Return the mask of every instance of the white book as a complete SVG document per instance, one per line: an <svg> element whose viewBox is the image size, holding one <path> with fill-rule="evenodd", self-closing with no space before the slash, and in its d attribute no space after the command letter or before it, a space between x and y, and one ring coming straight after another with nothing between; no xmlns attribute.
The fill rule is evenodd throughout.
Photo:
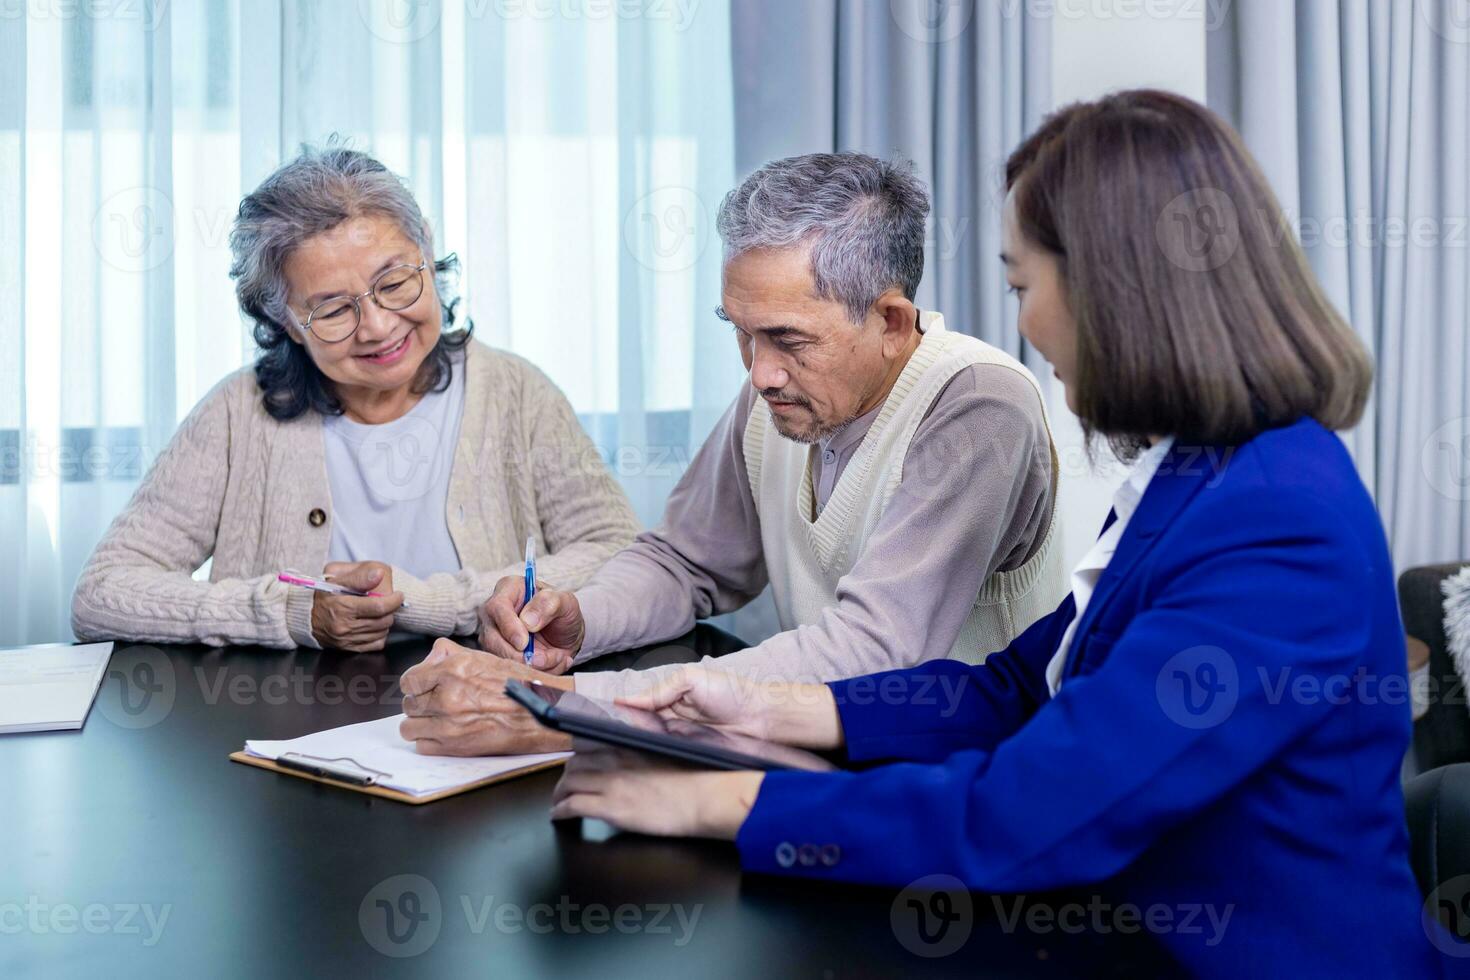
<svg viewBox="0 0 1470 980"><path fill-rule="evenodd" d="M81 729L105 674L115 644L109 642L100 644L38 646L0 650L0 734Z"/></svg>
<svg viewBox="0 0 1470 980"><path fill-rule="evenodd" d="M416 797L430 796L567 757L570 752L510 756L456 757L423 755L399 735L399 727L405 716L401 714L387 718L340 727L288 740L246 740L245 754L277 762L284 756L352 776L371 777L372 784Z"/></svg>

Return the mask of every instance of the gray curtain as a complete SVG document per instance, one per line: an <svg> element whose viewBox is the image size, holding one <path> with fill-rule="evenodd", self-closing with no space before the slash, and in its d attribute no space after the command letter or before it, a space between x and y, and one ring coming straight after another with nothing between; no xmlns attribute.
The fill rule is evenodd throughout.
<svg viewBox="0 0 1470 980"><path fill-rule="evenodd" d="M737 170L742 177L767 160L815 151L860 151L884 158L910 158L930 187L933 201L926 253L926 271L918 298L921 307L944 313L947 327L979 337L1019 356L1023 350L998 259L1004 159L1038 123L1049 105L1049 19L1028 16L1028 5L1002 0L740 0L732 5L732 37L735 90Z"/></svg>
<svg viewBox="0 0 1470 980"><path fill-rule="evenodd" d="M1470 228L1470 5L1463 0L1237 0L1208 39L1208 97L1212 106L1234 122L1263 166L1288 214L1299 221L1300 238L1320 280L1373 352L1377 368L1374 398L1363 423L1345 438L1376 500L1400 569L1423 563L1470 559L1470 303Z"/></svg>

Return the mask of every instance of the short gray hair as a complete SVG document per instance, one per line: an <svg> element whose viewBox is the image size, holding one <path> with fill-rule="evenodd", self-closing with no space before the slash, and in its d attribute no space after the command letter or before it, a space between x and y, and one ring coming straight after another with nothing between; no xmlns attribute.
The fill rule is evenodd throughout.
<svg viewBox="0 0 1470 980"><path fill-rule="evenodd" d="M287 291L283 268L294 249L311 236L330 230L352 218L368 214L387 216L428 258L432 256L432 244L419 206L402 181L381 163L366 153L338 145L323 149L303 148L301 154L275 171L242 201L230 238L232 258L231 272L240 306L251 318L283 327L288 322Z"/></svg>
<svg viewBox="0 0 1470 980"><path fill-rule="evenodd" d="M422 258L432 264L443 311L442 337L427 362L420 390L438 390L447 385L452 368L449 353L466 345L473 324L451 335L458 300L453 299L449 276L458 269L455 256L434 260L432 238L416 200L400 178L369 154L331 143L324 149L303 148L299 156L278 168L242 200L230 237L232 260L230 270L241 310L254 321L254 337L261 351L255 368L268 412L279 420L291 419L309 409L330 415L341 411L339 402L307 354L290 340L286 326L290 321L284 265L296 248L306 240L358 216L384 216L421 249Z"/></svg>
<svg viewBox="0 0 1470 980"><path fill-rule="evenodd" d="M809 246L814 289L818 296L844 304L852 321L861 325L875 300L889 288L898 287L912 301L923 274L925 225L929 209L928 191L908 161L886 162L861 153L815 153L766 163L723 199L717 221L726 263L746 252L762 248L779 249Z"/></svg>

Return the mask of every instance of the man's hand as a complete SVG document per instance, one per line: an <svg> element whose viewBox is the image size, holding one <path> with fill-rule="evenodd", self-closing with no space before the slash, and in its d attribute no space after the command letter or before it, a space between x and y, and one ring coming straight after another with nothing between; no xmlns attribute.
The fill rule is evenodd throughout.
<svg viewBox="0 0 1470 980"><path fill-rule="evenodd" d="M359 591L384 593L379 597L357 597L318 592L313 595L311 622L312 634L322 646L357 652L380 650L384 648L388 634L394 622L394 613L403 605L404 595L393 590L391 567L381 562L368 561L352 563L333 562L325 566L324 577L332 582Z"/></svg>
<svg viewBox="0 0 1470 980"><path fill-rule="evenodd" d="M621 829L650 835L707 837L733 841L755 802L765 773L696 771L666 763L646 755L577 740L576 749L553 793L552 820L580 817L599 818Z"/></svg>
<svg viewBox="0 0 1470 980"><path fill-rule="evenodd" d="M447 639L438 639L427 659L405 672L400 679L405 715L399 731L404 740L414 741L418 752L433 755L473 756L538 753L570 750L570 737L540 725L527 710L504 696L505 683L512 678L537 680L549 686L571 689L572 680L547 674L514 662L460 646Z"/></svg>
<svg viewBox="0 0 1470 980"><path fill-rule="evenodd" d="M509 575L500 580L489 598L479 611L480 626L479 641L482 650L504 659L524 663L524 651L532 632L537 637L531 666L551 674L563 674L571 667L573 659L582 646L585 628L579 604L573 593L542 588L538 582L537 592L529 604L524 603L524 579Z"/></svg>

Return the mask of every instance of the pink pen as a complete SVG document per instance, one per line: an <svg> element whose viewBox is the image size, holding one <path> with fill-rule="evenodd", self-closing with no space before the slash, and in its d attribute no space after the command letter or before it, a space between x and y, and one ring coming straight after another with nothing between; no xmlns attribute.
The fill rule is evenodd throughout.
<svg viewBox="0 0 1470 980"><path fill-rule="evenodd" d="M322 582L291 572L285 572L278 575L278 580L289 585L306 588L311 590L330 594L360 597L381 597L385 594L375 592L364 592L333 583L327 582ZM408 608L408 603L404 602L400 608Z"/></svg>

